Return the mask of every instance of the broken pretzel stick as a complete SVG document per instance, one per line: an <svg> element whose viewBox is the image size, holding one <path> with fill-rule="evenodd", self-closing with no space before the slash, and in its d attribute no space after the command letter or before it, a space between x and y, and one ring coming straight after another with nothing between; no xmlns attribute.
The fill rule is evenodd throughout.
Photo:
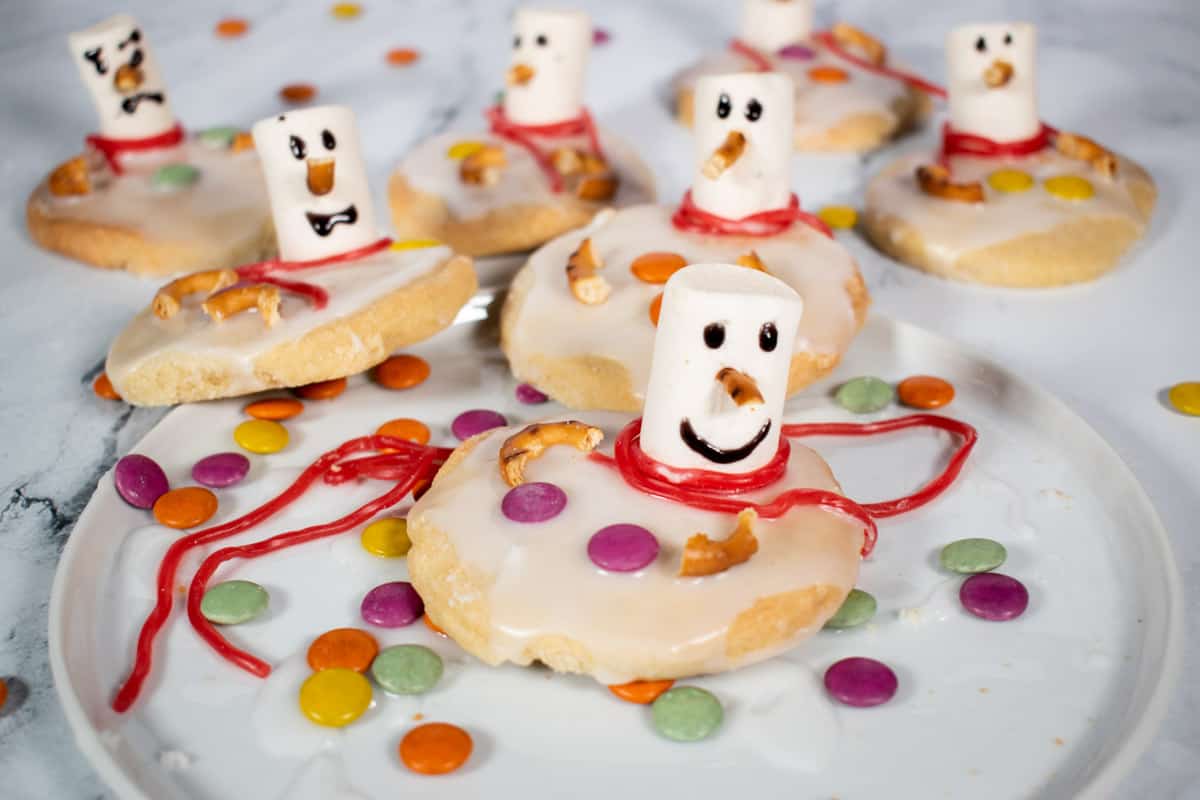
<svg viewBox="0 0 1200 800"><path fill-rule="evenodd" d="M1090 138L1080 135L1067 132L1060 132L1055 136L1054 144L1057 151L1066 157L1088 162L1095 170L1106 177L1112 178L1116 176L1117 170L1117 160L1114 154Z"/></svg>
<svg viewBox="0 0 1200 800"><path fill-rule="evenodd" d="M501 170L507 163L505 152L502 147L492 144L486 144L463 159L460 165L460 178L462 182L471 185L489 186L495 184L499 179Z"/></svg>
<svg viewBox="0 0 1200 800"><path fill-rule="evenodd" d="M232 316L254 308L258 310L266 327L273 327L280 319L279 309L280 295L277 287L267 284L257 284L230 289L213 295L202 304L203 310L216 322L220 322Z"/></svg>
<svg viewBox="0 0 1200 800"><path fill-rule="evenodd" d="M760 404L764 402L762 394L753 378L738 370L726 366L717 372L716 379L723 387L729 396L738 407L750 404Z"/></svg>
<svg viewBox="0 0 1200 800"><path fill-rule="evenodd" d="M212 294L233 285L238 280L237 275L233 270L218 269L193 273L176 279L159 290L152 302L153 311L158 318L165 320L171 318L179 311L183 298L191 294L200 293Z"/></svg>
<svg viewBox="0 0 1200 800"><path fill-rule="evenodd" d="M702 532L690 537L685 544L679 573L680 577L698 577L716 574L749 560L758 551L758 542L752 528L757 519L757 513L750 507L739 512L735 530L724 540L714 541Z"/></svg>
<svg viewBox="0 0 1200 800"><path fill-rule="evenodd" d="M925 194L947 200L966 203L978 203L984 201L982 184L978 182L958 183L951 181L949 172L946 168L939 165L918 166L915 172L917 182L921 190Z"/></svg>
<svg viewBox="0 0 1200 800"><path fill-rule="evenodd" d="M585 175L576 186L575 193L578 198L590 202L601 202L609 200L614 197L619 187L619 181L616 175L609 174L605 175Z"/></svg>
<svg viewBox="0 0 1200 800"><path fill-rule="evenodd" d="M508 438L499 450L499 467L501 475L507 485L514 488L523 484L525 467L528 460L539 458L548 447L559 445L569 445L582 452L591 452L603 438L603 431L576 420L533 424Z"/></svg>
<svg viewBox="0 0 1200 800"><path fill-rule="evenodd" d="M597 271L604 266L596 253L590 237L583 240L576 251L569 257L566 268L566 275L572 295L582 304L593 305L605 302L610 295L611 289L608 283Z"/></svg>
<svg viewBox="0 0 1200 800"><path fill-rule="evenodd" d="M835 40L840 44L846 47L856 49L862 53L868 61L877 66L882 66L887 60L887 50L880 40L860 29L845 22L838 22L832 27L831 32Z"/></svg>
<svg viewBox="0 0 1200 800"><path fill-rule="evenodd" d="M1005 86L1012 78L1014 73L1014 69L1010 63L1002 60L996 60L983 72L983 79L986 85L990 88L999 88Z"/></svg>
<svg viewBox="0 0 1200 800"><path fill-rule="evenodd" d="M529 82L535 76L535 71L533 67L523 63L519 63L510 67L507 73L507 83L511 86L523 86Z"/></svg>
<svg viewBox="0 0 1200 800"><path fill-rule="evenodd" d="M740 266L766 273L768 270L756 252L753 250L736 258L736 264Z"/></svg>
<svg viewBox="0 0 1200 800"><path fill-rule="evenodd" d="M55 196L76 196L89 194L91 190L87 159L81 155L62 163L52 171L48 179L48 187L51 194Z"/></svg>
<svg viewBox="0 0 1200 800"><path fill-rule="evenodd" d="M730 131L725 140L713 153L702 167L702 174L711 180L715 180L735 163L744 152L746 145L745 135L737 131Z"/></svg>

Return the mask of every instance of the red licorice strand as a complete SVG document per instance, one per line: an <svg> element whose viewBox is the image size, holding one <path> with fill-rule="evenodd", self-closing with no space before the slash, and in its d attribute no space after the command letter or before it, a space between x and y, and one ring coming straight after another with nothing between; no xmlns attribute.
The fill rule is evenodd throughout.
<svg viewBox="0 0 1200 800"><path fill-rule="evenodd" d="M833 239L833 233L827 225L817 217L802 210L797 196L792 194L788 207L765 211L736 220L720 217L703 210L695 205L688 189L672 218L672 224L678 230L707 235L761 237L774 236L787 230L798 221Z"/></svg>
<svg viewBox="0 0 1200 800"><path fill-rule="evenodd" d="M121 175L124 171L120 161L121 156L134 152L141 152L178 146L184 139L184 130L178 122L173 128L161 134L137 139L118 139L105 137L98 134L89 135L85 139L86 144L101 154L115 175Z"/></svg>
<svg viewBox="0 0 1200 800"><path fill-rule="evenodd" d="M349 481L370 478L385 480L398 480L405 476L424 456L404 453L384 453L343 462L337 465L324 475L324 481L331 485L338 485ZM440 468L445 462L452 451L442 448L427 448L433 455L433 468Z"/></svg>
<svg viewBox="0 0 1200 800"><path fill-rule="evenodd" d="M721 494L737 494L764 488L776 482L784 477L792 448L786 438L781 437L778 449L772 460L759 469L747 473L731 474L701 469L676 468L665 465L648 456L640 447L631 448L630 455L639 471L674 484L684 484L696 490ZM640 423L632 435L640 436Z"/></svg>
<svg viewBox="0 0 1200 800"><path fill-rule="evenodd" d="M820 31L815 34L814 38L838 57L868 71L895 79L926 93L944 99L948 96L945 88L914 74L888 66L876 64L859 56L844 48L836 39L830 31Z"/></svg>
<svg viewBox="0 0 1200 800"><path fill-rule="evenodd" d="M486 112L491 132L525 149L535 160L550 184L552 191L556 193L563 191L562 177L554 166L550 157L537 142L535 137L550 138L562 138L581 135L587 135L589 149L599 158L605 158L594 123L587 109L583 109L578 117L560 122L541 125L520 125L507 118L501 106L494 106Z"/></svg>
<svg viewBox="0 0 1200 800"><path fill-rule="evenodd" d="M734 38L730 43L730 50L735 53L751 61L758 72L770 72L775 70L768 57L758 50L740 39Z"/></svg>
<svg viewBox="0 0 1200 800"><path fill-rule="evenodd" d="M285 261L274 259L241 266L235 269L240 279L268 283L286 291L300 295L310 301L317 311L326 307L329 297L328 293L324 288L308 282L287 280L282 278L274 277L274 273L281 272L285 273L328 266L352 263L375 254L389 247L393 240L387 236L362 247L322 258L305 261Z"/></svg>

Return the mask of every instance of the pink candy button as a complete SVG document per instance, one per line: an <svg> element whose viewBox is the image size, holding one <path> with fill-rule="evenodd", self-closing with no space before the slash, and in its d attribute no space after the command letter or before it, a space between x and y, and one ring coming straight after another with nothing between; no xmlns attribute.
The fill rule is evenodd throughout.
<svg viewBox="0 0 1200 800"><path fill-rule="evenodd" d="M458 439L463 441L485 431L504 426L508 423L506 418L498 412L486 409L472 409L459 414L451 423L451 431Z"/></svg>
<svg viewBox="0 0 1200 800"><path fill-rule="evenodd" d="M960 589L960 601L966 610L977 617L993 621L1005 621L1013 619L1023 614L1028 605L1029 599L1028 590L1019 580L1006 575L990 572L973 575L964 581Z"/></svg>
<svg viewBox="0 0 1200 800"><path fill-rule="evenodd" d="M546 521L558 515L564 508L567 502L567 496L561 488L553 484L544 482L528 482L515 487L507 492L501 502L501 510L505 517L515 522L534 523Z"/></svg>
<svg viewBox="0 0 1200 800"><path fill-rule="evenodd" d="M616 572L629 572L641 569L653 562L658 555L659 545L655 536L645 528L634 524L614 524L601 529L591 537L588 543L587 550L590 559L598 566L606 570Z"/></svg>
<svg viewBox="0 0 1200 800"><path fill-rule="evenodd" d="M424 606L422 600L410 583L401 581L382 584L369 591L362 601L360 610L363 618L367 623L381 627L392 628L407 626L420 619L424 612Z"/></svg>
<svg viewBox="0 0 1200 800"><path fill-rule="evenodd" d="M851 657L836 662L827 669L824 678L824 683L829 694L842 703L856 707L870 707L880 705L892 699L898 688L898 680L893 670L885 664L873 659L861 657Z"/></svg>

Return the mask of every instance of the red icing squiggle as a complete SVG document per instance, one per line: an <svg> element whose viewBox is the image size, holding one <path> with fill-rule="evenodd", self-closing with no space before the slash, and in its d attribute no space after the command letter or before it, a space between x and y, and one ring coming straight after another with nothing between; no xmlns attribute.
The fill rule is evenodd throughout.
<svg viewBox="0 0 1200 800"><path fill-rule="evenodd" d="M816 216L802 210L797 196L792 193L788 207L758 213L736 220L720 217L703 210L695 205L688 189L671 220L677 230L706 235L760 237L773 236L784 232L797 222L801 222L830 238L834 238L832 232L826 224Z"/></svg>
<svg viewBox="0 0 1200 800"><path fill-rule="evenodd" d="M588 111L584 108L578 117L560 122L541 125L521 125L507 118L501 106L494 106L485 113L492 133L521 147L530 153L546 177L553 192L558 193L564 190L562 177L552 163L550 155L537 143L537 138L562 138L585 135L591 152L601 159L605 158L594 123Z"/></svg>
<svg viewBox="0 0 1200 800"><path fill-rule="evenodd" d="M128 153L143 152L174 147L183 142L184 130L178 122L174 127L163 133L148 137L133 139L119 139L104 137L98 134L88 135L85 139L86 144L101 154L115 175L120 175L124 172L120 157Z"/></svg>
<svg viewBox="0 0 1200 800"><path fill-rule="evenodd" d="M241 266L235 269L240 279L271 284L284 290L306 297L318 311L328 304L328 292L320 286L302 281L296 281L275 277L275 273L286 273L325 266L351 263L375 254L389 247L393 241L390 237L384 237L366 246L334 255L307 261L285 261L274 259Z"/></svg>
<svg viewBox="0 0 1200 800"><path fill-rule="evenodd" d="M946 165L950 157L961 155L982 158L1022 157L1039 152L1051 144L1053 136L1058 132L1053 127L1043 123L1037 133L1026 139L1010 141L997 141L975 134L957 131L947 121L942 128L942 144L938 159L941 164Z"/></svg>

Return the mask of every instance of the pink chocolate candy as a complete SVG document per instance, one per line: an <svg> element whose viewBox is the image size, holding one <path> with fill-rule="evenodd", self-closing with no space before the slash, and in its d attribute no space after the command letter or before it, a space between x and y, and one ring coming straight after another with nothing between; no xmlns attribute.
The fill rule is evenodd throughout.
<svg viewBox="0 0 1200 800"><path fill-rule="evenodd" d="M193 466L192 477L199 484L212 488L225 488L238 483L245 478L250 468L250 460L240 453L226 452L212 455L201 459Z"/></svg>
<svg viewBox="0 0 1200 800"><path fill-rule="evenodd" d="M420 619L424 612L424 606L422 600L410 583L399 581L382 584L368 592L361 603L361 615L366 622L379 627L392 628L407 626Z"/></svg>
<svg viewBox="0 0 1200 800"><path fill-rule="evenodd" d="M138 454L131 454L119 459L114 470L114 483L118 492L125 501L136 508L151 509L159 497L169 490L169 482L162 468L151 458Z"/></svg>
<svg viewBox="0 0 1200 800"><path fill-rule="evenodd" d="M779 57L792 60L810 60L816 57L815 52L810 48L804 45L798 44L792 44L786 46L778 51Z"/></svg>
<svg viewBox="0 0 1200 800"><path fill-rule="evenodd" d="M960 589L960 601L967 611L981 618L993 621L1005 621L1013 619L1023 614L1028 605L1029 597L1027 588L1019 581L1009 576L992 572L975 574L964 581Z"/></svg>
<svg viewBox="0 0 1200 800"><path fill-rule="evenodd" d="M658 555L659 545L655 536L645 528L634 524L614 524L601 529L591 537L588 543L587 550L590 559L598 566L605 570L617 572L629 572L641 569L653 562Z"/></svg>
<svg viewBox="0 0 1200 800"><path fill-rule="evenodd" d="M525 404L540 404L548 401L548 396L528 383L522 383L517 386L515 392L518 401Z"/></svg>
<svg viewBox="0 0 1200 800"><path fill-rule="evenodd" d="M824 678L824 684L830 695L844 704L856 707L870 707L880 705L892 699L898 689L898 680L892 669L885 664L873 659L861 657L851 657L836 662L827 669Z"/></svg>
<svg viewBox="0 0 1200 800"><path fill-rule="evenodd" d="M472 409L459 414L453 421L451 425L451 431L458 439L463 441L485 431L504 426L508 423L506 418L498 412L486 409Z"/></svg>
<svg viewBox="0 0 1200 800"><path fill-rule="evenodd" d="M544 482L528 482L515 487L507 492L501 502L501 510L505 517L515 522L528 523L542 522L557 516L567 504L567 496L561 488L553 484Z"/></svg>

